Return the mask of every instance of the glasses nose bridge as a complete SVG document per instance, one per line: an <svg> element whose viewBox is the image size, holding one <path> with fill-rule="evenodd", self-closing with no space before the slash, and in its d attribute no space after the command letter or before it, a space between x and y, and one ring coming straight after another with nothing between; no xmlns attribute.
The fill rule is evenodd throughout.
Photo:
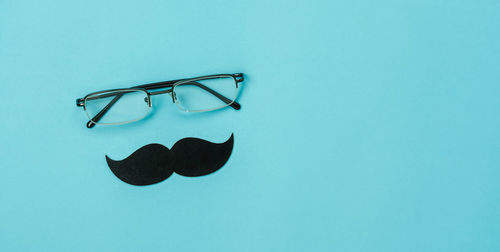
<svg viewBox="0 0 500 252"><path fill-rule="evenodd" d="M148 93L150 96L162 94L169 94L172 99L172 102L175 103L176 99L176 97L175 93L172 88L170 89L164 90L153 92L148 92Z"/></svg>
<svg viewBox="0 0 500 252"><path fill-rule="evenodd" d="M162 90L154 92L148 92L150 96L151 95L157 95L161 94L170 93L172 92L172 89L168 89L166 90Z"/></svg>

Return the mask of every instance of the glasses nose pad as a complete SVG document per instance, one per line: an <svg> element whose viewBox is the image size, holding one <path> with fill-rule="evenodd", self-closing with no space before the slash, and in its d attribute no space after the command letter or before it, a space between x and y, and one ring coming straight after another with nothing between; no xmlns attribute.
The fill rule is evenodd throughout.
<svg viewBox="0 0 500 252"><path fill-rule="evenodd" d="M172 99L173 103L178 103L178 99L175 92L173 91L169 93Z"/></svg>
<svg viewBox="0 0 500 252"><path fill-rule="evenodd" d="M150 108L152 106L151 101L149 97L145 97L144 100L148 105Z"/></svg>

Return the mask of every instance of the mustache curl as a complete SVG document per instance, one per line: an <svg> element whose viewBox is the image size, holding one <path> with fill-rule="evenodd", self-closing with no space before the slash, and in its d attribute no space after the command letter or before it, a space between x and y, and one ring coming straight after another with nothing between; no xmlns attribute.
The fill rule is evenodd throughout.
<svg viewBox="0 0 500 252"><path fill-rule="evenodd" d="M233 133L230 138L222 143L214 143L198 138L184 138L176 142L171 149L157 143L145 145L134 152L126 158L122 160L113 160L106 155L106 160L109 167L113 174L121 180L129 184L136 185L151 185L162 181L171 176L174 172L180 175L188 177L197 177L207 175L217 171L227 162L232 152L234 141Z"/></svg>

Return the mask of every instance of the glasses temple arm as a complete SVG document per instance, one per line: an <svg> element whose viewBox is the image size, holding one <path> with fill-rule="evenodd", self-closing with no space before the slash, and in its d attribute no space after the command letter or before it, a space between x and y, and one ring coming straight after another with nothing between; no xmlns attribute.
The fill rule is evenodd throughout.
<svg viewBox="0 0 500 252"><path fill-rule="evenodd" d="M120 93L115 96L101 111L90 120L86 123L87 128L91 128L95 126L96 124L106 113L123 95L123 93Z"/></svg>
<svg viewBox="0 0 500 252"><path fill-rule="evenodd" d="M233 109L238 110L241 108L241 105L235 101L228 98L224 96L210 88L198 82L192 81L194 82L188 82L180 84L183 85L193 85L203 89L216 97L233 108Z"/></svg>
<svg viewBox="0 0 500 252"><path fill-rule="evenodd" d="M120 99L123 94L120 94L115 96L99 113L86 123L87 128L91 128L95 126L96 124L116 102ZM153 83L141 85L133 87L134 88L143 88L147 90L149 89L164 88L173 86L173 83L177 82L179 80L176 80L172 81L168 81ZM79 101L80 100L77 100L77 105Z"/></svg>

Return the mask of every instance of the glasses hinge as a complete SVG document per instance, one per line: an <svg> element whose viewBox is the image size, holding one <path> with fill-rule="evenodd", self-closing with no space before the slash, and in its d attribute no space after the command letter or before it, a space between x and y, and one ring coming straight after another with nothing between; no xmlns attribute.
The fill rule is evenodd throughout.
<svg viewBox="0 0 500 252"><path fill-rule="evenodd" d="M238 83L243 81L244 80L243 73L235 73L237 74L233 74L233 76Z"/></svg>
<svg viewBox="0 0 500 252"><path fill-rule="evenodd" d="M84 106L84 102L83 99L79 98L80 99L76 99L76 105L80 107L83 106Z"/></svg>

